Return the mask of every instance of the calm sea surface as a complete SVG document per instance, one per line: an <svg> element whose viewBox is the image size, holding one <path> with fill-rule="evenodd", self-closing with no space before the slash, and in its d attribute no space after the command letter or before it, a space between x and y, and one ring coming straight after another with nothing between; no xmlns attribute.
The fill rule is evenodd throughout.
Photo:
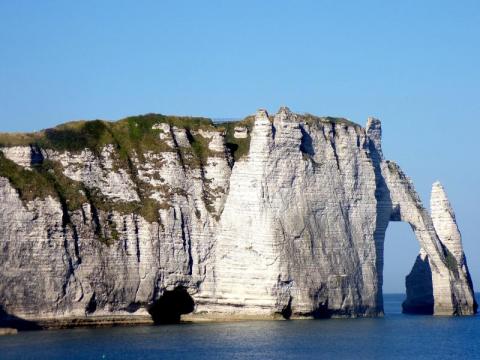
<svg viewBox="0 0 480 360"><path fill-rule="evenodd" d="M183 359L336 359L480 359L480 316L458 318L448 317L414 316L401 314L402 295L385 295L385 317L376 319L303 320L293 321L267 321L203 324L191 324L94 329L83 329L23 332L15 336L0 337L0 359Z"/></svg>

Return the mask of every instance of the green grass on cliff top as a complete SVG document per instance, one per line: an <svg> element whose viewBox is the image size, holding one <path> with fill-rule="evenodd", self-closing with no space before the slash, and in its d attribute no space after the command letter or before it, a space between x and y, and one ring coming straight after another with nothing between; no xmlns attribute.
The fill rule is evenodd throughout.
<svg viewBox="0 0 480 360"><path fill-rule="evenodd" d="M155 114L144 115L129 117L116 122L109 122L100 120L71 122L35 133L0 133L0 147L19 146L36 146L46 149L76 152L88 148L97 154L108 144L114 145L118 154L117 165L127 170L136 186L141 201L130 202L112 201L99 192L65 176L60 164L46 159L40 164L33 165L32 169L28 170L8 159L0 152L0 177L7 178L25 203L39 198L44 199L49 196L60 200L65 215L64 220L68 223L71 212L80 208L83 204L88 203L94 208L108 213L115 211L124 214L137 213L150 222L158 221L159 208L168 208L169 204L161 204L149 198L149 186L138 179L137 170L132 161L134 154L142 160L143 154L149 151L179 151L185 166L202 166L209 155L208 140L199 135L195 130L225 131L226 144L234 159L238 160L248 154L250 143L250 133L253 127L254 115L239 121L215 123L210 119L203 118L167 116ZM173 149L159 138L160 130L152 128L158 123L166 123L186 130L192 148L181 148ZM108 245L118 237L118 232L112 225L107 229L98 229L97 237ZM331 118L320 118L307 115L303 120L310 123L328 121L338 123L344 121ZM249 136L244 139L235 139L234 134L236 126L247 127Z"/></svg>
<svg viewBox="0 0 480 360"><path fill-rule="evenodd" d="M164 123L191 130L204 129L215 129L213 122L209 119L197 117L179 117L156 114L148 114L144 115L134 116L113 122L98 120L69 122L50 129L43 130L36 133L0 133L0 146L38 145L43 148L58 150L78 151L88 148L97 151L107 144L115 144L119 141L128 147L144 147L153 146L159 143L158 138L159 130L151 129L155 124Z"/></svg>
<svg viewBox="0 0 480 360"><path fill-rule="evenodd" d="M226 144L236 162L248 153L250 145L250 135L254 122L254 116L249 116L242 120L228 122L214 123L211 119L199 117L187 117L167 116L159 114L148 114L144 115L133 116L114 122L99 120L69 122L50 129L43 130L35 133L0 133L0 147L21 146L36 146L40 148L61 151L79 152L86 148L97 154L108 144L112 144L119 156L118 167L130 168L133 172L132 158L136 157L142 162L144 154L150 151L156 152L179 151L185 166L192 166L196 167L204 165L207 158L211 153L208 147L208 140L202 137L196 130L220 131L225 132ZM187 130L187 136L191 144L191 148L181 148L173 149L159 137L161 130L152 128L157 124L164 123ZM359 127L360 126L344 118L319 117L308 114L300 115L300 120L310 125L325 123L329 123L338 125ZM234 129L239 125L248 128L248 138L240 139L234 137Z"/></svg>
<svg viewBox="0 0 480 360"><path fill-rule="evenodd" d="M215 123L210 118L169 116L158 114L147 114L145 115L133 116L114 122L100 120L86 121L77 121L65 123L54 128L48 129L33 133L0 133L0 147L7 146L37 145L42 148L58 150L79 151L88 148L94 151L98 151L108 144L122 145L125 151L135 150L142 151L155 150L168 151L158 137L160 130L151 129L156 124L165 123L192 131L200 129L218 131L226 131L226 139L232 148L238 147L238 151L243 155L245 152L247 139L235 139L233 135L235 126L246 126L250 132L255 117L249 116L242 120L238 121ZM348 126L360 126L346 119L333 117L319 117L307 113L301 116L302 120L309 124L326 122L336 124L342 124Z"/></svg>
<svg viewBox="0 0 480 360"><path fill-rule="evenodd" d="M321 117L317 116L307 113L304 114L300 116L305 123L309 124L318 123L329 123L337 125L351 126L354 127L358 128L362 127L360 125L345 118L339 117L331 117L329 116L325 117Z"/></svg>
<svg viewBox="0 0 480 360"><path fill-rule="evenodd" d="M80 208L82 204L89 203L95 208L106 212L115 211L125 214L134 213L142 215L147 221L154 222L158 220L159 209L169 205L159 203L149 198L149 185L139 180L136 168L132 159L135 154L141 161L146 151L178 151L182 157L184 166L202 166L209 155L208 140L199 135L195 130L223 131L224 129L213 124L212 120L204 118L178 117L153 114L129 117L116 122L109 122L100 120L71 122L35 133L0 133L0 146L36 146L47 149L76 152L87 148L98 154L108 144L114 145L118 155L116 165L127 170L136 186L141 201L125 202L109 200L95 189L90 189L80 182L73 181L64 175L60 164L46 159L40 164L33 165L31 169L26 169L10 160L0 151L0 176L8 179L23 201L28 202L38 198L43 199L50 196L59 200L66 211L71 212ZM191 148L181 148L173 149L158 137L161 130L153 129L154 124L165 123L187 130Z"/></svg>

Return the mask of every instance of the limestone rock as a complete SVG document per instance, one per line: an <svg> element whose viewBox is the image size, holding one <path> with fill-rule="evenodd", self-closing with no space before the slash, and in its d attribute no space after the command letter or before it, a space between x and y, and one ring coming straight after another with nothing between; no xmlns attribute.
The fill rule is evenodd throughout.
<svg viewBox="0 0 480 360"><path fill-rule="evenodd" d="M101 193L113 200L128 201L138 201L139 197L136 191L134 183L125 168L115 169L114 160L119 155L115 153L113 145L106 145L98 156L90 150L86 149L79 153L63 152L54 151L47 149L42 151L44 158L53 161L59 162L62 166L64 175L75 181L81 182L89 188L99 189Z"/></svg>
<svg viewBox="0 0 480 360"><path fill-rule="evenodd" d="M238 139L243 139L248 137L248 130L246 127L242 126L238 126L234 128L234 137Z"/></svg>
<svg viewBox="0 0 480 360"><path fill-rule="evenodd" d="M432 191L430 206L433 223L440 240L453 255L457 262L461 263L463 258L463 249L461 241L461 235L458 229L455 217L455 215L442 185L438 181L433 184Z"/></svg>
<svg viewBox="0 0 480 360"><path fill-rule="evenodd" d="M463 251L460 233L457 226L453 210L442 186L438 181L433 184L430 204L433 227L439 243L438 258L432 261L433 254L429 256L423 248L411 272L407 277L406 283L407 291L407 298L403 305L405 312L422 313L451 314L453 309L453 314L464 315L475 313L477 308L473 291L473 287ZM432 270L432 266L437 268Z"/></svg>
<svg viewBox="0 0 480 360"><path fill-rule="evenodd" d="M29 169L33 165L43 162L43 156L38 148L34 146L13 146L11 147L3 147L0 149L3 153L5 157L22 166Z"/></svg>
<svg viewBox="0 0 480 360"><path fill-rule="evenodd" d="M72 319L111 319L145 317L168 303L166 297L176 296L178 316L194 306L191 318L353 317L382 315L383 254L385 231L390 221L404 221L411 225L422 250L407 280L405 311L464 315L476 312L473 289L454 214L441 185L434 184L430 213L424 208L410 180L395 163L384 159L381 146L381 122L370 117L365 129L347 120L296 114L283 107L272 119L265 110L258 110L250 134L245 126L234 126L232 137L248 143L246 155L234 159L223 128L173 125L163 122L149 125L159 143L142 152L138 151L142 144L129 150L127 161L118 144L104 144L97 149L86 148L80 151L39 148L36 144L20 147L1 147L5 159L33 172L38 170L31 164L47 160L59 165L62 175L82 190L76 208L68 197L73 195L58 184L46 193L30 199L6 173L0 177L0 306L6 314L31 321L68 321ZM90 197L98 193L104 204Z"/></svg>

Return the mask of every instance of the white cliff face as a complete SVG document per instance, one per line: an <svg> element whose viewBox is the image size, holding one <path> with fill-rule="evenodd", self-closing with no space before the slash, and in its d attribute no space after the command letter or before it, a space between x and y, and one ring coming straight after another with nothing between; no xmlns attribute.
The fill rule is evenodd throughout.
<svg viewBox="0 0 480 360"><path fill-rule="evenodd" d="M461 239L461 235L458 229L454 213L446 194L440 182L435 182L432 188L431 201L430 203L432 220L438 236L441 241L454 256L456 260L460 263L462 262L463 254L463 249Z"/></svg>
<svg viewBox="0 0 480 360"><path fill-rule="evenodd" d="M32 156L31 155L31 150L30 146L13 146L11 147L3 147L1 150L5 157L22 166L26 168L30 168Z"/></svg>
<svg viewBox="0 0 480 360"><path fill-rule="evenodd" d="M167 295L179 294L194 301L193 317L304 317L375 316L383 313L382 284L384 236L389 221L404 221L411 224L422 250L407 280L407 296L404 311L462 315L476 312L473 290L454 214L441 185L433 184L431 214L422 206L411 182L395 163L384 160L381 148L381 123L370 117L365 129L347 121L293 114L283 107L272 120L264 110L257 112L252 130L235 127L233 138L250 139L248 154L235 161L226 146L225 133L220 129L192 129L161 123L152 126L168 151L150 151L132 154L128 167L121 167L116 147L107 144L98 153L88 149L75 152L30 147L2 148L4 156L20 166L35 171L30 165L47 160L60 164L63 176L85 187L83 192L98 192L111 203L111 209L88 200L76 209L69 209L63 195L26 200L7 175L0 178L0 305L5 313L28 320L144 316ZM193 159L199 141L206 144L199 161Z"/></svg>
<svg viewBox="0 0 480 360"><path fill-rule="evenodd" d="M213 297L219 306L219 312L235 312L235 306L241 305L251 313L263 313L270 314L275 307L276 297L273 293L273 286L277 280L279 263L277 258L278 254L275 250L275 233L272 224L272 215L266 205L265 183L266 167L272 146L272 126L265 111L258 111L250 145L250 151L246 160L242 160L236 163L230 180L229 192L221 218L216 238L214 265L212 270L213 280Z"/></svg>
<svg viewBox="0 0 480 360"><path fill-rule="evenodd" d="M444 248L445 260L446 264L455 280L451 285L456 296L452 298L457 314L471 314L473 308L475 312L476 306L472 283L466 262L466 258L463 249L461 235L456 222L455 215L445 192L441 184L437 182L433 184L430 205L431 203L431 214L433 223L437 234Z"/></svg>
<svg viewBox="0 0 480 360"><path fill-rule="evenodd" d="M13 146L9 147L3 147L0 149L6 158L18 164L27 169L31 169L31 166L42 162L43 161L43 157L40 150L38 148L31 146Z"/></svg>
<svg viewBox="0 0 480 360"><path fill-rule="evenodd" d="M234 128L234 137L238 139L244 139L248 137L248 130L246 127L240 126Z"/></svg>
<svg viewBox="0 0 480 360"><path fill-rule="evenodd" d="M43 157L46 159L59 162L64 170L64 175L73 180L84 183L89 188L94 188L99 189L101 193L113 200L130 201L138 201L139 197L135 190L135 186L129 175L125 169L115 169L114 162L114 158L119 155L115 153L113 145L108 145L103 148L99 156L95 154L90 150L86 149L79 153L63 152L54 151L47 149L43 151Z"/></svg>

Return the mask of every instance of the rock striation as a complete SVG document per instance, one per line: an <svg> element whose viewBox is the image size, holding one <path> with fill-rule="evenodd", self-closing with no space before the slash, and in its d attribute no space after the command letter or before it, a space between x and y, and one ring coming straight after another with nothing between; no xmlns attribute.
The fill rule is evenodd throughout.
<svg viewBox="0 0 480 360"><path fill-rule="evenodd" d="M370 117L365 128L344 119L295 114L283 107L271 118L264 109L238 123L214 124L210 120L147 115L110 123L98 121L66 124L40 133L21 136L1 134L0 145L0 322L65 323L120 321L151 317L157 322L176 321L185 313L192 319L272 318L382 316L383 312L382 284L384 237L389 221L409 222L422 249L406 281L407 298L403 306L405 312L457 315L467 315L477 312L473 289L454 213L440 183L432 185L431 214L422 204L410 180L394 162L385 159L381 148L381 122Z"/></svg>

